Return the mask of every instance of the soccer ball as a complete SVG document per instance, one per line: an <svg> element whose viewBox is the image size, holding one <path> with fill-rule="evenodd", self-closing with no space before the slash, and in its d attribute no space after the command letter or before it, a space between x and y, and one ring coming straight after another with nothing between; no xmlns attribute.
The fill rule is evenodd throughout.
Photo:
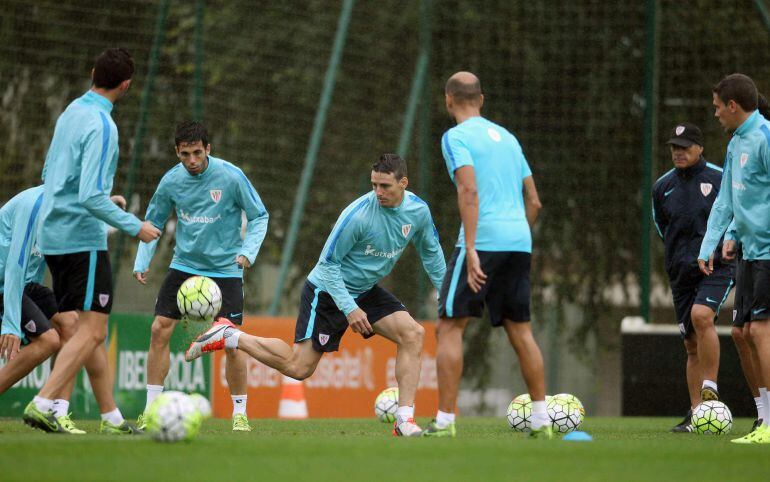
<svg viewBox="0 0 770 482"><path fill-rule="evenodd" d="M375 415L382 423L392 423L395 421L398 404L399 391L397 387L391 387L382 391L375 399L374 408Z"/></svg>
<svg viewBox="0 0 770 482"><path fill-rule="evenodd" d="M585 416L585 410L583 405L581 401L575 396L571 394L567 393L562 393L552 396L555 398L559 398L567 401L574 405L574 406L580 414L580 418L581 422Z"/></svg>
<svg viewBox="0 0 770 482"><path fill-rule="evenodd" d="M222 295L219 287L212 279L202 276L193 276L185 281L178 290L177 297L177 306L183 318L195 321L211 321L220 311L222 304Z"/></svg>
<svg viewBox="0 0 770 482"><path fill-rule="evenodd" d="M693 411L691 422L697 433L711 435L720 435L730 433L732 426L732 416L728 407L723 403L719 401L707 401L699 404Z"/></svg>
<svg viewBox="0 0 770 482"><path fill-rule="evenodd" d="M582 424L583 416L580 410L582 403L580 406L570 399L563 397L553 396L547 403L547 413L552 422L552 427L555 432L565 434L575 430Z"/></svg>
<svg viewBox="0 0 770 482"><path fill-rule="evenodd" d="M197 435L202 421L202 417L191 398L186 394L175 391L167 391L158 396L149 407L147 414L147 430L154 440L161 442L176 442L182 440L189 441Z"/></svg>
<svg viewBox="0 0 770 482"><path fill-rule="evenodd" d="M509 426L514 430L518 432L527 432L531 430L531 416L532 402L529 394L523 394L514 398L507 408L507 418Z"/></svg>
<svg viewBox="0 0 770 482"><path fill-rule="evenodd" d="M193 393L189 395L189 397L195 406L198 411L204 419L210 418L212 413L212 408L210 403L208 399L202 395L198 393Z"/></svg>

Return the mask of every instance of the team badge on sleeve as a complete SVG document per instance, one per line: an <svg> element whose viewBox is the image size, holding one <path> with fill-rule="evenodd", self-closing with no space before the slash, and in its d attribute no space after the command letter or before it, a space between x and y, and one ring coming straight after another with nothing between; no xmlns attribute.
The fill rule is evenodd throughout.
<svg viewBox="0 0 770 482"><path fill-rule="evenodd" d="M221 190L216 189L214 190L210 190L210 195L212 199L215 203L219 202L221 198L222 192Z"/></svg>
<svg viewBox="0 0 770 482"><path fill-rule="evenodd" d="M409 232L410 233L412 226L412 224L404 224L406 225L402 225L402 233L404 237L408 237Z"/></svg>
<svg viewBox="0 0 770 482"><path fill-rule="evenodd" d="M700 186L701 191L704 197L706 197L712 192L713 186L711 183L701 183Z"/></svg>
<svg viewBox="0 0 770 482"><path fill-rule="evenodd" d="M749 157L748 153L742 153L739 160L740 164L741 167L743 168L747 162Z"/></svg>

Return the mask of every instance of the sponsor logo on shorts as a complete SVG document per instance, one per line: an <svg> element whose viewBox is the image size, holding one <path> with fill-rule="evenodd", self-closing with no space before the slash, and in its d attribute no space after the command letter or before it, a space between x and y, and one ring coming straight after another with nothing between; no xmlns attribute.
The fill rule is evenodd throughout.
<svg viewBox="0 0 770 482"><path fill-rule="evenodd" d="M676 188L673 188L669 190L664 193L664 197L668 197Z"/></svg>
<svg viewBox="0 0 770 482"><path fill-rule="evenodd" d="M404 237L408 237L409 232L410 233L412 226L412 224L404 224L406 225L402 225L402 233Z"/></svg>
<svg viewBox="0 0 770 482"><path fill-rule="evenodd" d="M378 251L376 248L369 244L368 243L364 253L365 256L384 257L389 259L397 256L403 251L404 247L397 248L393 250L388 252L382 251Z"/></svg>
<svg viewBox="0 0 770 482"><path fill-rule="evenodd" d="M712 303L717 303L717 301L710 298L711 297L706 297L706 301Z"/></svg>
<svg viewBox="0 0 770 482"><path fill-rule="evenodd" d="M704 197L706 197L711 193L713 189L713 185L710 183L701 183L700 186L701 191Z"/></svg>
<svg viewBox="0 0 770 482"><path fill-rule="evenodd" d="M330 336L327 334L319 334L319 342L323 347L329 340Z"/></svg>
<svg viewBox="0 0 770 482"><path fill-rule="evenodd" d="M99 294L98 299L101 307L105 307L109 301L110 295L108 294Z"/></svg>
<svg viewBox="0 0 770 482"><path fill-rule="evenodd" d="M215 190L210 190L210 195L212 199L217 204L220 200L222 195L222 191L218 189L213 189Z"/></svg>
<svg viewBox="0 0 770 482"><path fill-rule="evenodd" d="M742 153L740 157L740 165L742 169L748 161L749 155L748 153Z"/></svg>
<svg viewBox="0 0 770 482"><path fill-rule="evenodd" d="M34 321L35 320L30 320L25 324L25 328L28 332L35 333L36 331L36 325Z"/></svg>
<svg viewBox="0 0 770 482"><path fill-rule="evenodd" d="M752 309L752 314L754 315L758 315L766 311L766 307L765 309L764 307L759 309L753 310Z"/></svg>

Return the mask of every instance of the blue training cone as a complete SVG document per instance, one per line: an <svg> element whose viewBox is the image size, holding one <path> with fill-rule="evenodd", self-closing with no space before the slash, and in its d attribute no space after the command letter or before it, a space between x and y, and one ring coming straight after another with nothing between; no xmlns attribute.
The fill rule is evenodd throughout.
<svg viewBox="0 0 770 482"><path fill-rule="evenodd" d="M567 441L584 442L593 440L592 436L585 432L581 431L575 431L563 436L563 440Z"/></svg>

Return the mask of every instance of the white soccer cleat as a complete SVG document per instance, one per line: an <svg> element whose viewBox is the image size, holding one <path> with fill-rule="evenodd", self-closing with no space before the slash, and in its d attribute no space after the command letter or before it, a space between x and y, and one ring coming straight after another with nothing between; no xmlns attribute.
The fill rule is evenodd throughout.
<svg viewBox="0 0 770 482"><path fill-rule="evenodd" d="M201 335L194 341L190 345L188 349L185 353L185 360L188 362L198 358L206 353L224 349L225 345L225 338L230 336L233 332L237 330L236 326L226 318L221 318L212 324L211 328Z"/></svg>
<svg viewBox="0 0 770 482"><path fill-rule="evenodd" d="M394 425L393 436L415 437L420 437L422 434L422 430L415 422L413 418L409 418L409 419L401 421L397 419Z"/></svg>

